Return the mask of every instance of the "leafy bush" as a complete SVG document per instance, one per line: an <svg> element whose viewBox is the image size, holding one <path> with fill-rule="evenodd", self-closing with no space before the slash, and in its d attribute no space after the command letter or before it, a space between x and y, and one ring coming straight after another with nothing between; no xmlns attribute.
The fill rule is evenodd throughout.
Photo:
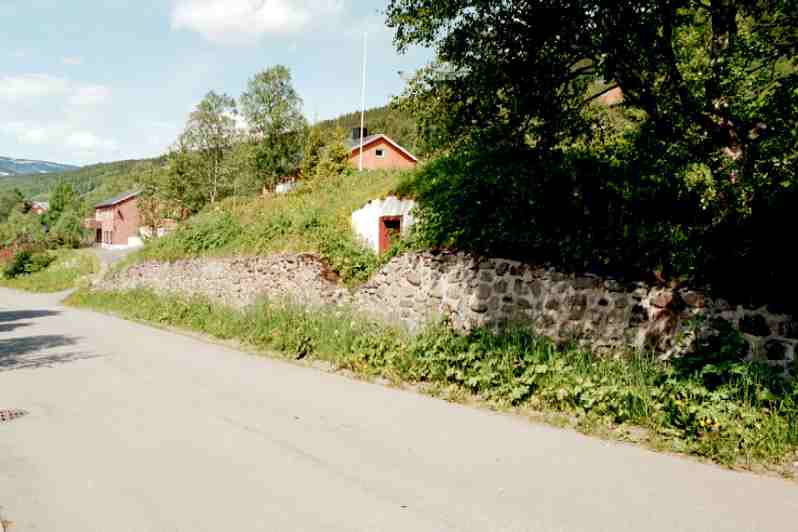
<svg viewBox="0 0 798 532"><path fill-rule="evenodd" d="M55 261L56 257L46 253L40 253L34 254L29 251L25 250L17 253L9 264L5 268L3 273L5 278L12 279L24 275L28 275L39 272L46 269Z"/></svg>
<svg viewBox="0 0 798 532"><path fill-rule="evenodd" d="M228 212L211 211L200 215L189 222L182 225L167 238L154 239L147 250L149 254L157 254L168 260L205 253L220 249L234 240L241 233L242 228L236 219Z"/></svg>
<svg viewBox="0 0 798 532"><path fill-rule="evenodd" d="M419 203L417 233L421 247L446 247L540 263L549 263L564 271L587 270L644 280L662 279L711 285L724 297L743 304L782 303L795 307L798 286L791 271L791 247L783 243L780 228L795 224L791 206L798 202L798 187L762 181L753 195L750 211L745 215L730 213L725 201L705 202L706 190L689 184L697 176L677 176L673 164L657 156L663 146L642 144L642 140L629 139L606 146L576 146L544 157L532 149L507 151L468 145L425 166L399 187L399 192L415 196Z"/></svg>
<svg viewBox="0 0 798 532"><path fill-rule="evenodd" d="M243 311L232 310L200 297L160 296L145 289L119 293L82 291L73 296L70 303L118 313L128 317L200 331L224 339L237 339L257 348L280 351L293 358L317 358L363 375L384 377L393 381L422 383L433 389L458 390L498 405L508 405L565 414L585 431L635 426L644 428L649 444L708 457L723 463L740 465L779 464L798 449L798 382L788 382L768 366L740 361L733 338L724 339L721 354L709 343L686 362L664 362L642 355L614 359L597 357L577 348L561 349L527 329L509 329L498 335L483 329L462 336L441 323L412 338L401 331L373 323L342 309L311 310L297 306L265 302Z"/></svg>

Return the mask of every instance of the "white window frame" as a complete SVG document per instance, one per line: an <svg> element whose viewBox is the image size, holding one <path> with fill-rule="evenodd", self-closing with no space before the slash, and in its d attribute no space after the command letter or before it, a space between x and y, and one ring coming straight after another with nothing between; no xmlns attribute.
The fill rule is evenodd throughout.
<svg viewBox="0 0 798 532"><path fill-rule="evenodd" d="M376 148L375 150L375 154L376 158L383 159L386 157L386 152L385 148Z"/></svg>

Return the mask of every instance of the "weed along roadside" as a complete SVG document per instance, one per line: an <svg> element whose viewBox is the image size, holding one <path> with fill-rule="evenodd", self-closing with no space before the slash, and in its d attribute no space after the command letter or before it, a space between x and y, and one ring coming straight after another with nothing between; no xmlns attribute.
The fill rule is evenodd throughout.
<svg viewBox="0 0 798 532"><path fill-rule="evenodd" d="M711 351L696 351L693 356L665 361L641 354L618 357L599 357L574 346L559 346L524 327L509 328L500 333L478 328L467 334L457 333L445 324L432 325L415 335L374 322L343 308L309 308L263 301L244 309L234 309L200 296L166 295L143 289L114 292L81 290L69 297L68 304L115 314L130 319L207 334L220 340L233 340L262 352L278 352L288 358L323 361L359 376L415 385L422 391L454 400L464 399L495 408L511 410L572 427L585 433L630 440L652 448L699 456L730 467L772 471L788 476L795 475L793 464L798 458L798 385L765 363L713 359L715 346L703 346Z"/></svg>

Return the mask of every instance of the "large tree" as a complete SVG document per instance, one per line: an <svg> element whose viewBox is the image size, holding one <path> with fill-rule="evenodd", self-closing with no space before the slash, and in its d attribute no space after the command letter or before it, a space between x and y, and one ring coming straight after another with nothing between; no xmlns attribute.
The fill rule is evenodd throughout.
<svg viewBox="0 0 798 532"><path fill-rule="evenodd" d="M203 99L192 113L172 155L172 175L184 179L190 183L175 183L175 193L179 195L179 190L188 186L192 190L185 190L188 201L182 202L190 204L190 210L195 210L200 202L214 203L229 193L232 187L230 177L225 167L225 158L232 147L237 136L236 119L237 110L235 100L229 96L211 91Z"/></svg>
<svg viewBox="0 0 798 532"><path fill-rule="evenodd" d="M302 113L302 101L293 87L290 72L287 67L279 65L262 71L249 80L246 91L242 94L240 101L243 114L258 144L256 159L258 170L262 174L263 185L270 186L274 184L280 179L294 173L298 170L301 158L307 123Z"/></svg>
<svg viewBox="0 0 798 532"><path fill-rule="evenodd" d="M444 104L448 142L468 136L488 137L493 142L515 142L549 149L588 131L583 111L594 98L615 87L622 89L625 106L645 112L644 126L662 147L676 142L695 160L713 160L710 171L726 180L750 179L767 160L788 148L795 152L794 131L798 126L795 63L798 45L798 0L392 0L387 11L388 25L396 29L396 43L401 50L417 44L436 47L441 68L430 69L416 85L427 89L428 102ZM427 105L439 114L441 105Z"/></svg>

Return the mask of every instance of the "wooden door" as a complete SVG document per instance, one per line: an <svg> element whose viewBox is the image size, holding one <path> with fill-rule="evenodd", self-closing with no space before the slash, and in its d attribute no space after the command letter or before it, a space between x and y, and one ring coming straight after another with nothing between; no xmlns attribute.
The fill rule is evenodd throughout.
<svg viewBox="0 0 798 532"><path fill-rule="evenodd" d="M379 219L379 249L380 253L383 253L390 249L391 245L401 237L401 226L402 216L384 216Z"/></svg>

